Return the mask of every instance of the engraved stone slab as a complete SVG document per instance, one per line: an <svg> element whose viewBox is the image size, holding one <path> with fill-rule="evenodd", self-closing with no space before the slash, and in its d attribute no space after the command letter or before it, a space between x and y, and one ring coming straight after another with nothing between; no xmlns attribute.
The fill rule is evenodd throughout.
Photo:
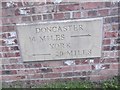
<svg viewBox="0 0 120 90"><path fill-rule="evenodd" d="M84 19L72 20L56 21L42 22L35 24L21 24L17 25L17 32L20 46L22 58L23 58L23 61L37 61L52 60L69 59L84 58L88 58L101 57L102 37L103 19L101 18L94 18L90 19Z"/></svg>

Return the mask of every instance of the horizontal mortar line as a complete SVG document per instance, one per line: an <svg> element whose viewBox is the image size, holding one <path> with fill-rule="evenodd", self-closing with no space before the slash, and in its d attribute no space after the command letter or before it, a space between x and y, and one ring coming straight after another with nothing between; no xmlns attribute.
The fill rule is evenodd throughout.
<svg viewBox="0 0 120 90"><path fill-rule="evenodd" d="M52 55L50 54L32 54L33 56L44 55Z"/></svg>
<svg viewBox="0 0 120 90"><path fill-rule="evenodd" d="M75 35L70 37L81 37L88 36L92 36L89 34L85 35Z"/></svg>

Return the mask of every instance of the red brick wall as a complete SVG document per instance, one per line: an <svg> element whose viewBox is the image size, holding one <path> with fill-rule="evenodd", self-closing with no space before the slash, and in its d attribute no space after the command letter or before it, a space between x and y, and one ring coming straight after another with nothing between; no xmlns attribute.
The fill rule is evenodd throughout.
<svg viewBox="0 0 120 90"><path fill-rule="evenodd" d="M2 24L0 22L0 59L2 62L2 70L0 70L0 72L2 75L2 80L4 84L9 84L6 86L11 86L11 83L7 83L8 82L20 81L19 84L21 81L21 85L24 82L25 87L29 87L32 84L40 84L46 82L58 81L77 80L91 80L95 81L102 80L109 78L113 76L118 75L119 72L118 72L120 64L117 63L120 61L119 55L120 57L120 22L119 24L120 16L119 17L120 13L120 8L117 6L120 5L120 2L68 2L71 0L64 0L60 3L55 5L52 1L54 0L35 0L40 2L26 2L27 0L24 0L25 2L22 2L23 0L19 0L19 2L15 2L11 3L9 1L7 2L2 2L2 7L0 10L1 15L2 13L2 17L0 17ZM21 57L20 52L17 36L16 30L16 24L21 23L30 23L47 21L75 19L88 18L95 18L97 17L103 17L104 21L103 34L102 53L102 57L100 58L78 59L53 61L31 62L24 63ZM67 63L68 61L70 64L69 66Z"/></svg>

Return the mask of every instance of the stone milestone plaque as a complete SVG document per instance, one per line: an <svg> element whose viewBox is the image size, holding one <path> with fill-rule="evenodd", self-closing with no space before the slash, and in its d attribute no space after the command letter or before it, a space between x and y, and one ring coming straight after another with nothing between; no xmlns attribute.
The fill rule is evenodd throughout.
<svg viewBox="0 0 120 90"><path fill-rule="evenodd" d="M17 30L20 47L21 51L21 56L22 54L23 61L37 61L52 60L69 59L84 58L88 58L101 57L101 53L102 37L102 28L103 22L102 18L93 18L91 19L84 19L72 20L56 21L42 22L35 24L22 24L17 25Z"/></svg>

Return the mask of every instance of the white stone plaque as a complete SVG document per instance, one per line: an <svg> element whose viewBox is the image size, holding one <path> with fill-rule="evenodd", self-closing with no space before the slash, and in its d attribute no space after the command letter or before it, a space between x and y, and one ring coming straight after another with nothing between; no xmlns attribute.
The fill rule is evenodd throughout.
<svg viewBox="0 0 120 90"><path fill-rule="evenodd" d="M90 19L81 19L73 20L55 21L42 22L35 24L18 24L17 27L17 32L20 46L22 58L23 58L23 61L37 61L52 60L71 59L84 58L88 58L101 57L102 37L103 19L101 18L94 18Z"/></svg>

